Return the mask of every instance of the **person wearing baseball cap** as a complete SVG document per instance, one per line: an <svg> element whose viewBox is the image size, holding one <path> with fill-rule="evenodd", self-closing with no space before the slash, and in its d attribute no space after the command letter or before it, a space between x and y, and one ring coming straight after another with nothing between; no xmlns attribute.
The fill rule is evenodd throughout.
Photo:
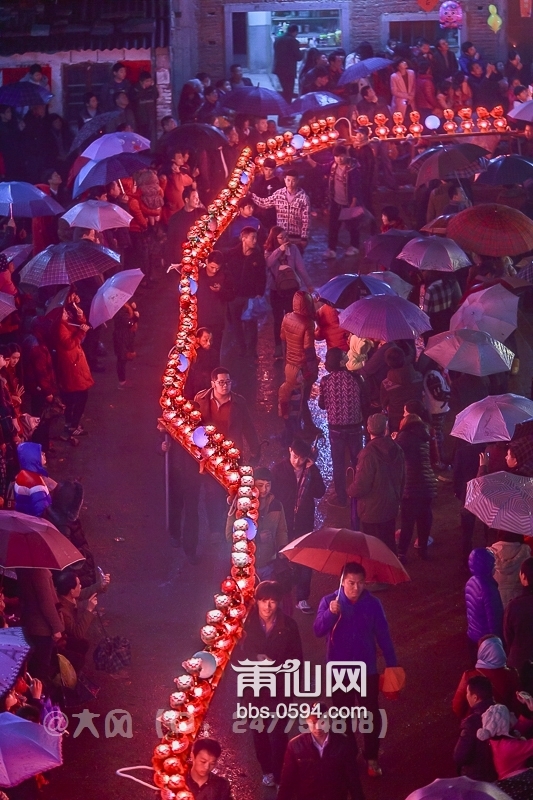
<svg viewBox="0 0 533 800"><path fill-rule="evenodd" d="M348 489L349 496L357 498L357 508L362 532L375 536L383 541L396 554L395 533L395 524L402 496L405 477L405 462L403 451L389 435L387 418L384 414L378 413L370 416L367 422L367 429L371 440L360 453L353 482Z"/></svg>

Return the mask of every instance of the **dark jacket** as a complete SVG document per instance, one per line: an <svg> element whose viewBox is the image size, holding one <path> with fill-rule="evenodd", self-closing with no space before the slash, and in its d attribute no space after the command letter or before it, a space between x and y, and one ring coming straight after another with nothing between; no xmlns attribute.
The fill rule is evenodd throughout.
<svg viewBox="0 0 533 800"><path fill-rule="evenodd" d="M405 461L402 449L388 436L373 438L359 454L358 461L353 483L348 489L349 496L357 498L357 512L362 522L371 523L386 522L396 517L403 492L405 476Z"/></svg>
<svg viewBox="0 0 533 800"><path fill-rule="evenodd" d="M380 399L383 410L388 413L389 421L389 428L391 432L398 431L399 425L404 413L405 404L410 400L422 400L423 392L423 376L410 364L406 364L402 367L397 369L389 369L386 377L381 384Z"/></svg>
<svg viewBox="0 0 533 800"><path fill-rule="evenodd" d="M508 654L508 665L521 671L526 661L533 660L533 588L525 587L521 596L515 598L510 601L505 610L504 621L504 635L505 647Z"/></svg>
<svg viewBox="0 0 533 800"><path fill-rule="evenodd" d="M196 295L197 299L198 315L198 328L203 327L210 329L223 329L226 321L227 302L231 297L225 270L221 269L215 276L209 277L205 269L200 269L198 277L198 287ZM211 287L219 284L220 288L216 291L212 290Z"/></svg>
<svg viewBox="0 0 533 800"><path fill-rule="evenodd" d="M453 77L458 70L458 63L455 54L450 50L447 51L447 61L440 51L436 49L433 55L432 70L435 86L439 86L445 79Z"/></svg>
<svg viewBox="0 0 533 800"><path fill-rule="evenodd" d="M245 400L242 396L232 392L228 431L221 431L226 436L234 441L236 446L242 453L244 442L246 440L252 455L258 455L260 448L259 441L253 420ZM214 389L210 388L196 394L194 401L202 415L203 424L213 424L211 409L211 401Z"/></svg>
<svg viewBox="0 0 533 800"><path fill-rule="evenodd" d="M251 298L264 294L266 286L266 264L263 252L257 247L249 254L245 256L241 242L236 247L227 251L225 255L225 267L229 288L235 297L246 298Z"/></svg>
<svg viewBox="0 0 533 800"><path fill-rule="evenodd" d="M302 61L303 55L297 38L286 32L284 35L275 39L274 44L274 63L272 71L278 76L296 76L296 72L297 62Z"/></svg>
<svg viewBox="0 0 533 800"><path fill-rule="evenodd" d="M195 209L188 211L182 208L181 210L173 214L168 221L167 234L167 239L165 247L165 266L167 267L171 264L176 264L180 263L182 256L182 246L186 240L187 234L189 230L200 217L205 209Z"/></svg>
<svg viewBox="0 0 533 800"><path fill-rule="evenodd" d="M477 781L494 781L497 777L493 762L489 741L482 741L477 738L477 732L482 726L482 714L494 703L492 699L481 701L472 707L469 715L462 720L460 728L460 735L454 750L453 757L458 773Z"/></svg>
<svg viewBox="0 0 533 800"><path fill-rule="evenodd" d="M392 347L398 346L404 353L407 362L412 363L416 356L413 342L408 340L398 340L394 342L388 342L373 351L366 362L360 370L361 374L368 386L368 389L373 405L379 405L380 401L381 382L386 379L388 371L388 367L385 360L386 353Z"/></svg>
<svg viewBox="0 0 533 800"><path fill-rule="evenodd" d="M139 83L133 88L133 102L138 132L143 136L151 140L155 140L157 129L157 121L156 108L159 92L155 84L144 89Z"/></svg>
<svg viewBox="0 0 533 800"><path fill-rule="evenodd" d="M208 389L211 385L211 372L218 366L219 354L211 348L207 349L199 347L196 352L196 358L192 363L188 375L184 392L184 396L189 400L193 400L197 394Z"/></svg>
<svg viewBox="0 0 533 800"><path fill-rule="evenodd" d="M485 548L475 548L470 554L468 563L472 576L467 582L465 588L465 596L467 620L467 634L470 639L477 643L480 638L488 634L493 634L501 638L503 637L503 607L497 583L492 576L495 565L495 559L493 554Z"/></svg>
<svg viewBox="0 0 533 800"><path fill-rule="evenodd" d="M269 197L277 190L284 188L284 181L276 175L272 176L268 181L261 172L254 179L251 185L250 191L258 196L264 198Z"/></svg>
<svg viewBox="0 0 533 800"><path fill-rule="evenodd" d="M397 666L397 661L382 603L366 589L355 603L349 601L341 588L338 599L341 605L341 615L335 615L329 609L330 601L337 599L337 592L331 593L321 599L314 625L314 635L320 638L327 636L327 661L363 661L367 666L367 675L377 674L376 643L381 648L387 667Z"/></svg>
<svg viewBox="0 0 533 800"><path fill-rule="evenodd" d="M433 497L437 496L437 482L431 465L430 454L430 445L431 437L427 427L422 421L415 421L406 425L400 431L395 441L403 449L405 460L405 483L402 498Z"/></svg>
<svg viewBox="0 0 533 800"><path fill-rule="evenodd" d="M200 788L188 773L186 779L187 787L196 800L232 800L231 785L227 779L217 774L210 773L207 781Z"/></svg>
<svg viewBox="0 0 533 800"><path fill-rule="evenodd" d="M314 529L315 499L319 499L325 494L326 488L318 467L314 464L307 468L302 478L304 483L298 505L298 487L296 475L289 459L285 459L272 467L272 491L276 498L282 503L285 513L289 541Z"/></svg>
<svg viewBox="0 0 533 800"><path fill-rule="evenodd" d="M55 633L63 632L64 626L57 609L58 600L51 573L49 569L17 569L17 576L18 580L17 587L22 609L21 618L21 624L27 634L31 636L51 636Z"/></svg>
<svg viewBox="0 0 533 800"><path fill-rule="evenodd" d="M344 178L347 194L348 205L351 205L352 201L356 198L358 206L362 204L361 172L358 162L351 158L347 169L344 174ZM329 179L329 190L330 200L334 199L335 176L339 166L334 162L331 168Z"/></svg>
<svg viewBox="0 0 533 800"><path fill-rule="evenodd" d="M330 733L322 757L313 742L311 733L304 733L290 740L286 749L280 786L276 800L346 800L348 793L351 800L364 800L364 795L359 776L353 747L347 737L340 734Z"/></svg>
<svg viewBox="0 0 533 800"><path fill-rule="evenodd" d="M477 476L479 468L479 456L487 446L483 443L473 444L468 443L462 440L458 440L457 448L454 455L453 474L453 484L455 496L464 504L466 496L466 489L468 481L472 480Z"/></svg>

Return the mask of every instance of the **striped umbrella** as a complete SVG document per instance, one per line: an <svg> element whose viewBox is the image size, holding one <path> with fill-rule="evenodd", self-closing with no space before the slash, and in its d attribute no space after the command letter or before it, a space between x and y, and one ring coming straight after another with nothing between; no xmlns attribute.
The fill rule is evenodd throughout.
<svg viewBox="0 0 533 800"><path fill-rule="evenodd" d="M429 270L443 272L452 272L471 265L469 258L459 246L451 239L438 236L426 236L410 240L396 258L403 260L421 270Z"/></svg>
<svg viewBox="0 0 533 800"><path fill-rule="evenodd" d="M115 266L120 262L120 256L112 250L86 240L73 243L63 243L56 245L51 245L32 259L20 272L20 283L39 287L53 285L67 285L86 278L96 276Z"/></svg>
<svg viewBox="0 0 533 800"><path fill-rule="evenodd" d="M344 528L323 528L301 536L291 542L280 551L292 562L307 566L320 572L340 576L346 563L355 561L365 567L367 581L394 584L410 581L410 577L394 553L379 538Z"/></svg>
<svg viewBox="0 0 533 800"><path fill-rule="evenodd" d="M529 536L533 535L533 479L507 472L501 471L473 479L467 483L465 507L489 527Z"/></svg>
<svg viewBox="0 0 533 800"><path fill-rule="evenodd" d="M451 435L471 443L480 443L512 440L517 424L533 418L533 401L525 397L509 393L493 396L489 396L468 406L456 416Z"/></svg>
<svg viewBox="0 0 533 800"><path fill-rule="evenodd" d="M485 376L510 370L514 356L512 352L501 343L484 332L467 329L448 331L430 337L426 346L425 354L443 367L452 370L478 376Z"/></svg>
<svg viewBox="0 0 533 800"><path fill-rule="evenodd" d="M475 292L468 296L464 302L450 319L450 330L463 329L468 329L484 331L499 341L504 342L518 326L517 315L519 298L499 283L479 292Z"/></svg>
<svg viewBox="0 0 533 800"><path fill-rule="evenodd" d="M391 341L399 339L414 339L426 331L431 330L431 325L428 316L415 305L399 296L381 295L364 298L352 304L340 314L340 323L341 327L358 336L376 340Z"/></svg>

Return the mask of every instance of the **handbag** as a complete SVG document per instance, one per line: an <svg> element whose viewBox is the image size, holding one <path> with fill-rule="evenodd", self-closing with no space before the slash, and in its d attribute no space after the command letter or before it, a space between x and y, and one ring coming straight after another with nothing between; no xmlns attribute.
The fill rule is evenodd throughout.
<svg viewBox="0 0 533 800"><path fill-rule="evenodd" d="M104 671L108 673L116 673L131 664L131 645L129 639L119 636L111 637L107 635L99 616L97 616L104 633L104 638L99 642L94 651L93 656L94 663L97 670Z"/></svg>

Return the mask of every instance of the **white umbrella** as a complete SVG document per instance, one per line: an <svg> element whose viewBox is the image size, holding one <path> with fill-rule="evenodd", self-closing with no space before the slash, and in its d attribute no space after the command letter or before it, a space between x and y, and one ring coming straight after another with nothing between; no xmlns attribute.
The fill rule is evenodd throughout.
<svg viewBox="0 0 533 800"><path fill-rule="evenodd" d="M494 396L489 396L480 401L471 404L457 415L452 429L451 435L471 443L480 443L502 441L510 441L514 434L516 425L533 417L533 401L523 396L508 393Z"/></svg>
<svg viewBox="0 0 533 800"><path fill-rule="evenodd" d="M412 285L405 281L395 273L391 271L379 271L369 273L369 277L375 278L387 284L402 298L407 300L413 288Z"/></svg>
<svg viewBox="0 0 533 800"><path fill-rule="evenodd" d="M533 479L513 474L508 472L500 471L476 478L467 483L465 507L489 527L508 531L528 536L533 535Z"/></svg>
<svg viewBox="0 0 533 800"><path fill-rule="evenodd" d="M133 269L119 272L107 280L97 291L91 304L89 319L91 326L95 328L111 319L133 295L144 276L140 269Z"/></svg>
<svg viewBox="0 0 533 800"><path fill-rule="evenodd" d="M128 228L133 217L129 213L117 205L106 201L89 200L78 204L67 211L62 217L69 223L70 227L80 227L93 229L99 231L115 228L124 227Z"/></svg>
<svg viewBox="0 0 533 800"><path fill-rule="evenodd" d="M514 356L512 352L501 343L484 332L465 329L464 330L446 331L429 338L425 352L428 357L447 369L479 376L485 376L510 370Z"/></svg>
<svg viewBox="0 0 533 800"><path fill-rule="evenodd" d="M124 153L135 153L151 149L151 145L150 141L144 137L132 132L127 132L123 131L103 135L93 142L83 151L81 155L95 161Z"/></svg>
<svg viewBox="0 0 533 800"><path fill-rule="evenodd" d="M517 315L519 298L499 283L484 290L470 294L452 317L450 323L450 330L469 329L483 331L499 341L504 342L517 327Z"/></svg>
<svg viewBox="0 0 533 800"><path fill-rule="evenodd" d="M421 270L427 270L445 272L453 272L464 267L470 266L471 262L465 252L451 239L439 236L429 236L410 240L404 247L397 258L403 260Z"/></svg>

